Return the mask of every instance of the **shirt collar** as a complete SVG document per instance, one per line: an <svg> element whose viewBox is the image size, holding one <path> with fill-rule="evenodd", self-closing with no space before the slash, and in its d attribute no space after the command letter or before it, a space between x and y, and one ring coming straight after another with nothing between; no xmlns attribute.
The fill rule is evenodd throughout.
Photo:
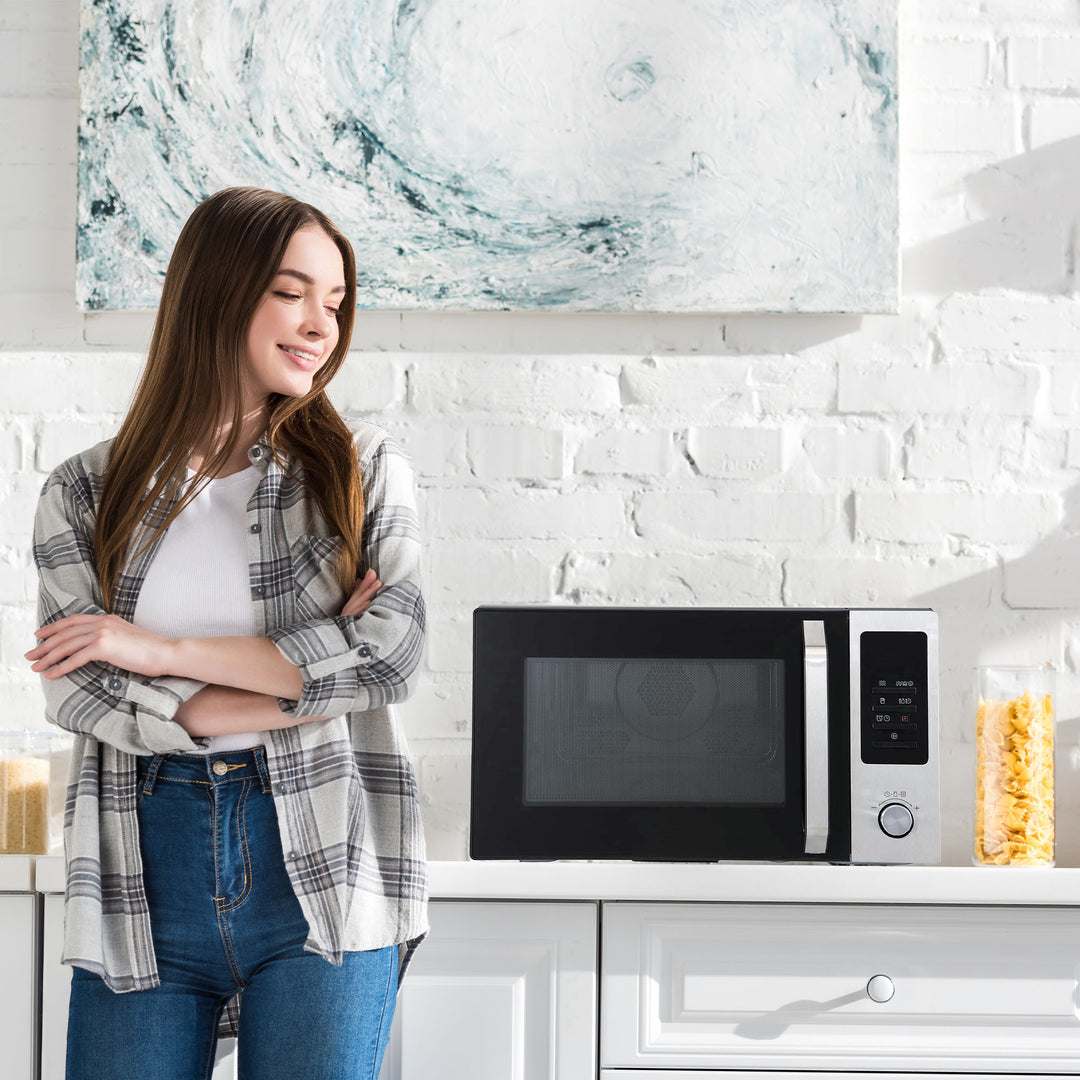
<svg viewBox="0 0 1080 1080"><path fill-rule="evenodd" d="M261 465L265 466L273 457L267 433L265 430L252 446L248 449L248 460L254 465Z"/></svg>

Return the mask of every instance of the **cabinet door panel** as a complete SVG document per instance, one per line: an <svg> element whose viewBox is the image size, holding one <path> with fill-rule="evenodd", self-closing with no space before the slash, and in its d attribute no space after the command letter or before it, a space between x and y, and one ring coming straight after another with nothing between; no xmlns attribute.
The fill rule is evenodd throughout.
<svg viewBox="0 0 1080 1080"><path fill-rule="evenodd" d="M68 1003L71 974L71 969L61 963L63 946L64 897L60 894L46 894L43 899L44 921L42 965L42 1019L41 1080L64 1080L65 1074Z"/></svg>
<svg viewBox="0 0 1080 1080"><path fill-rule="evenodd" d="M615 903L604 905L602 1064L607 1067L784 1069L845 1069L865 1071L1075 1073L1080 1050L1077 991L1080 968L1080 915L1068 909L865 905L661 905ZM874 1001L867 986L874 976L887 975L892 997Z"/></svg>
<svg viewBox="0 0 1080 1080"><path fill-rule="evenodd" d="M552 904L527 903L433 902L430 907L431 933L419 949L403 983L381 1080L550 1080L593 1080L596 1071L596 906L588 903Z"/></svg>
<svg viewBox="0 0 1080 1080"><path fill-rule="evenodd" d="M3 1076L12 1080L34 1080L36 1072L36 1047L38 1027L37 1007L38 917L38 897L33 894L0 894L0 971L4 972L0 984L0 1045L3 1049Z"/></svg>

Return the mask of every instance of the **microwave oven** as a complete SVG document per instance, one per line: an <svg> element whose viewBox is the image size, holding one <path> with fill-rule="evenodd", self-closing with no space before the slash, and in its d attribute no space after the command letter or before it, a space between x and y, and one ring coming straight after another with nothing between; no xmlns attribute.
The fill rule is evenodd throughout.
<svg viewBox="0 0 1080 1080"><path fill-rule="evenodd" d="M937 616L932 610L631 608L492 606L474 610L474 637L470 854L473 859L718 861L725 860L801 860L879 864L934 863L940 861Z"/></svg>

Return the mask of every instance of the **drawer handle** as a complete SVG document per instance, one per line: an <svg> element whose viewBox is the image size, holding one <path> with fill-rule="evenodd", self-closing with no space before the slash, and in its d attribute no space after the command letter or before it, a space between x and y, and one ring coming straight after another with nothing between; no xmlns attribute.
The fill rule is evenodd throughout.
<svg viewBox="0 0 1080 1080"><path fill-rule="evenodd" d="M895 992L893 981L887 976L883 974L876 974L870 978L866 986L867 997L876 1002L883 1003L891 1000Z"/></svg>

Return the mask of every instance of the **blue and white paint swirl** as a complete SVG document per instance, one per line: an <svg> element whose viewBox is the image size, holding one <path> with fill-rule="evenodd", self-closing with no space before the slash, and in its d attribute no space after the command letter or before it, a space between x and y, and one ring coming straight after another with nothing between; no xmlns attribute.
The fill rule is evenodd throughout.
<svg viewBox="0 0 1080 1080"><path fill-rule="evenodd" d="M262 0L241 6L223 0L82 0L78 293L87 309L154 307L171 247L186 215L209 193L238 182L276 188L320 205L348 232L357 250L361 307L389 309L524 309L696 311L889 311L898 303L896 0L543 0Z"/></svg>

